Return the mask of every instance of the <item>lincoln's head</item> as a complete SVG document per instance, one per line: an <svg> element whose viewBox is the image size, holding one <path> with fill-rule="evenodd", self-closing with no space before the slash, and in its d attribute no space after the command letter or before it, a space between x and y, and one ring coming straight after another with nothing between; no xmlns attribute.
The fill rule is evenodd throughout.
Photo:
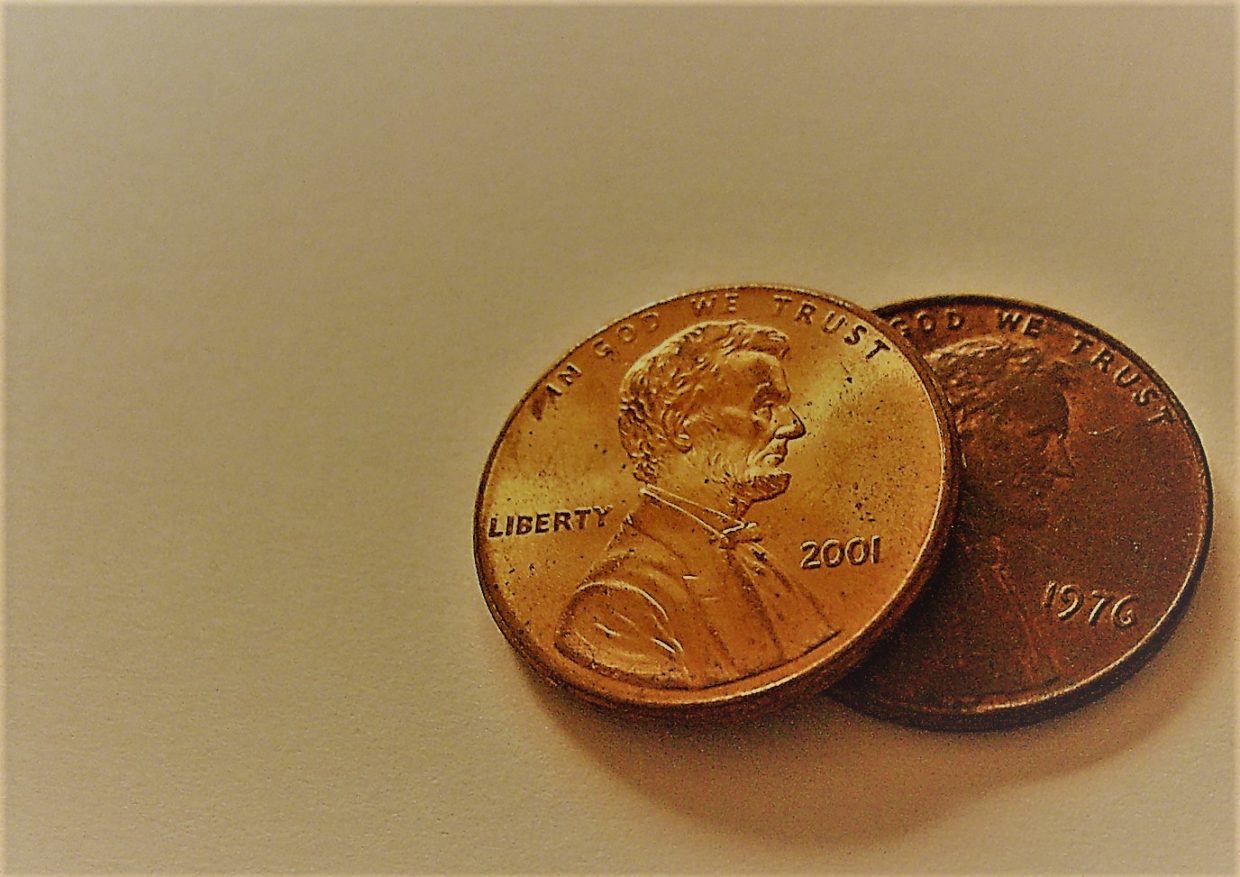
<svg viewBox="0 0 1240 877"><path fill-rule="evenodd" d="M789 351L788 337L777 330L737 320L701 322L670 337L636 361L621 382L619 428L622 443L632 462L636 479L740 517L752 503L775 497L788 488L790 475L780 467L786 455L788 442L805 434L804 425L790 405L791 394L782 364Z"/></svg>
<svg viewBox="0 0 1240 877"><path fill-rule="evenodd" d="M926 356L947 394L961 443L965 463L962 487L970 494L975 517L988 518L1001 511L1003 521L1033 527L1045 525L1056 483L1074 473L1066 442L1069 413L1059 367L1046 361L1039 349L996 338L972 338L933 352Z"/></svg>

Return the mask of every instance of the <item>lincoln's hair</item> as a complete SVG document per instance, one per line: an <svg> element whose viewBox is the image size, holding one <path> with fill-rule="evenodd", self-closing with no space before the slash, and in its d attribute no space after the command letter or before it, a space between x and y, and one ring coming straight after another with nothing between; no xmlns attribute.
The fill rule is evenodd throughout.
<svg viewBox="0 0 1240 877"><path fill-rule="evenodd" d="M768 353L782 360L789 352L789 339L779 330L737 321L709 321L696 324L670 337L638 359L622 379L620 394L619 433L623 447L633 462L635 477L641 482L656 483L661 460L667 452L676 447L672 437L682 434L685 418L704 404L711 394L712 384L718 380L719 367L725 357L743 351Z"/></svg>
<svg viewBox="0 0 1240 877"><path fill-rule="evenodd" d="M1046 361L1041 351L1035 347L1010 343L1003 339L981 337L964 340L930 353L926 357L945 392L959 433L964 437L973 434L979 426L1000 413L1007 411L1023 387L1031 383L1051 380L1058 386L1063 378L1058 369Z"/></svg>

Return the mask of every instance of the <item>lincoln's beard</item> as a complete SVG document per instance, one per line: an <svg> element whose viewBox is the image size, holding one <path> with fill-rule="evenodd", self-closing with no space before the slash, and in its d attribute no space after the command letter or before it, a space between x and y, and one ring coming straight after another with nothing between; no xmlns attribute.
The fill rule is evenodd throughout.
<svg viewBox="0 0 1240 877"><path fill-rule="evenodd" d="M773 473L763 473L751 475L747 479L737 482L734 489L737 497L747 504L768 500L778 496L786 491L790 485L791 477L790 473L781 470Z"/></svg>
<svg viewBox="0 0 1240 877"><path fill-rule="evenodd" d="M791 479L791 474L781 469L760 470L755 467L749 467L739 473L721 463L713 480L725 487L731 496L733 508L728 511L742 512L753 504L777 497L788 489Z"/></svg>
<svg viewBox="0 0 1240 877"><path fill-rule="evenodd" d="M958 506L958 524L960 529L981 533L997 533L1014 528L1029 530L1039 529L1048 523L1056 486L1054 479L1044 475L1006 472L1002 473L980 473L973 471L961 480L961 501Z"/></svg>

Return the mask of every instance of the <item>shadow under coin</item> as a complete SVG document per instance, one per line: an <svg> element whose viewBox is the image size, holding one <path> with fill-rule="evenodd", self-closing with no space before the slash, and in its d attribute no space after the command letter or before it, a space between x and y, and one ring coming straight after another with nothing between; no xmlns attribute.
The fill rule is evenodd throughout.
<svg viewBox="0 0 1240 877"><path fill-rule="evenodd" d="M1021 728L998 732L950 733L915 730L858 714L825 696L813 697L756 720L713 726L703 723L676 725L632 718L581 704L526 674L550 714L581 747L624 782L677 811L688 813L717 827L816 849L878 844L944 818L1001 787L1014 786L1098 765L1129 749L1176 714L1214 664L1194 659L1194 655L1221 653L1205 648L1226 638L1225 625L1214 612L1191 612L1182 632L1193 642L1168 644L1169 655L1115 691L1066 715ZM1209 574L1202 587L1219 588L1217 577Z"/></svg>

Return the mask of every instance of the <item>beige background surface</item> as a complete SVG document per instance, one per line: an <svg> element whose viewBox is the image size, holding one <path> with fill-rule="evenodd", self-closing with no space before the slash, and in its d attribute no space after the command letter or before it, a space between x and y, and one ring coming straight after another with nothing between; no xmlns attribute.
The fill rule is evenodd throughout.
<svg viewBox="0 0 1240 877"><path fill-rule="evenodd" d="M1235 13L1231 7L427 8L61 8L6 7L7 384L6 815L8 871L419 871L1228 872L1234 870L1233 673L1235 553L1232 126ZM1022 731L974 736L906 731L820 699L746 726L700 731L631 725L568 702L526 675L485 611L470 556L471 509L485 456L513 403L556 357L612 318L686 288L748 279L816 285L871 307L913 294L969 288L1028 297L1077 313L1129 343L1169 381L1195 419L1216 473L1216 544L1195 602L1167 647L1134 679L1096 705Z"/></svg>

